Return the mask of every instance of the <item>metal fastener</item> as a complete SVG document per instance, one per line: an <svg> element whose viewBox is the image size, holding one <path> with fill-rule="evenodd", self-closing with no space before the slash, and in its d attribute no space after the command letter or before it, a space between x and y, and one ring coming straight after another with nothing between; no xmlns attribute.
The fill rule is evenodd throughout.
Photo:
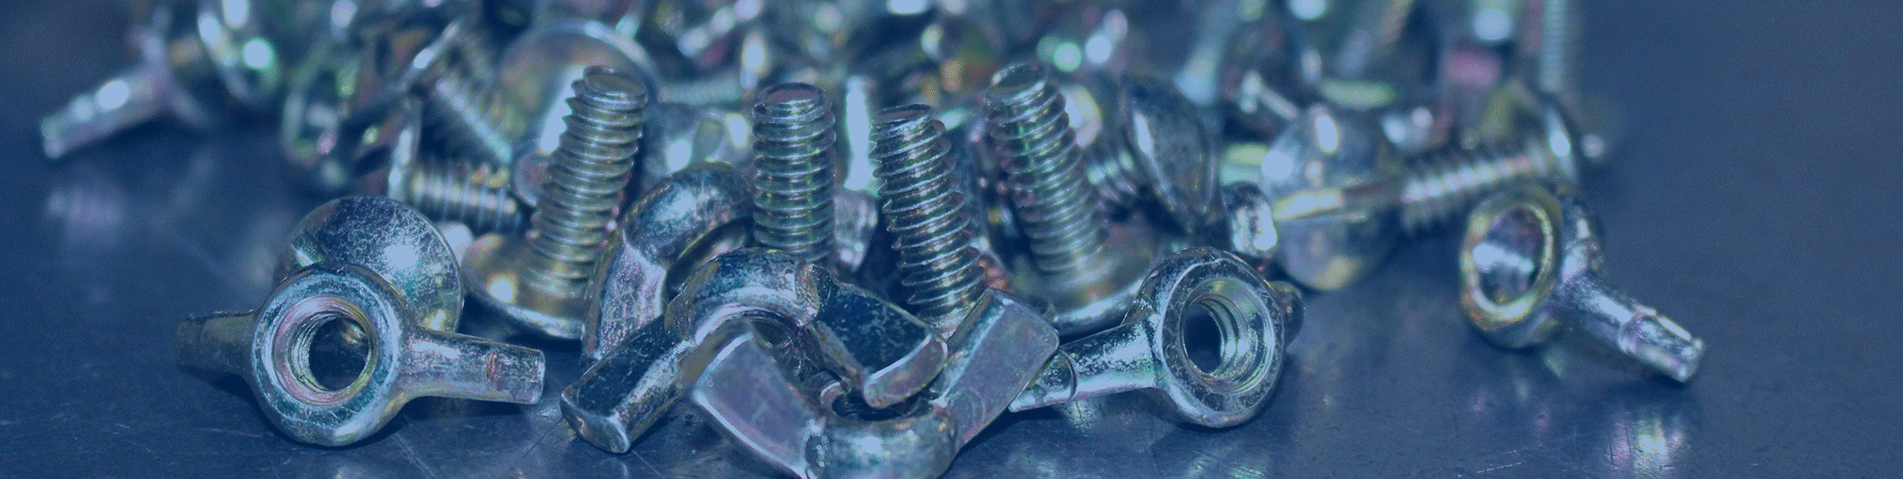
<svg viewBox="0 0 1903 479"><path fill-rule="evenodd" d="M358 180L358 193L385 195L414 207L432 219L462 223L477 235L490 232L517 233L527 227L529 213L510 192L508 172L494 165L447 160L439 157L425 158L420 146L422 125L421 107L410 99L393 112L395 124L387 123L377 128L380 139L362 146L366 151L359 153L367 158L352 162L361 165L381 165Z"/></svg>
<svg viewBox="0 0 1903 479"><path fill-rule="evenodd" d="M896 404L924 389L945 365L946 345L930 327L908 313L865 290L840 282L827 270L781 252L752 248L724 254L695 270L665 312L664 319L635 331L621 344L611 349L562 394L563 414L584 440L610 452L623 452L680 397L680 361L707 343L705 338L730 321L751 321L783 333L823 369L838 376L856 396L876 408Z"/></svg>
<svg viewBox="0 0 1903 479"><path fill-rule="evenodd" d="M887 229L895 236L900 281L907 294L904 302L920 317L946 337L953 335L975 306L984 287L981 270L977 267L978 251L973 249L964 197L951 176L952 165L945 157L950 147L941 122L932 118L932 108L924 105L908 105L885 109L875 117L871 137L875 143L872 155L878 159L878 175L882 182L879 207Z"/></svg>
<svg viewBox="0 0 1903 479"><path fill-rule="evenodd" d="M118 132L167 114L201 131L220 122L225 115L220 105L228 100L260 112L269 108L281 88L285 61L282 42L265 35L267 6L247 1L181 1L155 7L145 23L134 28L131 37L139 56L136 64L70 100L65 106L42 119L39 126L45 155L55 160L78 148L94 143Z"/></svg>
<svg viewBox="0 0 1903 479"><path fill-rule="evenodd" d="M1021 275L1027 287L1052 300L1057 309L1051 321L1062 332L1088 331L1110 323L1139 281L1148 256L1141 261L1128 260L1132 255L1104 255L1110 228L1098 208L1097 195L1087 182L1063 100L1045 67L1035 64L1022 63L1009 66L995 74L985 94L989 142L1006 172L1017 219L1030 242L1031 262L1038 275Z"/></svg>
<svg viewBox="0 0 1903 479"><path fill-rule="evenodd" d="M783 250L801 258L831 268L836 262L832 260L835 231L833 208L835 137L833 113L820 88L804 83L782 83L762 90L753 110L753 146L757 156L754 163L755 215L753 226L754 240L763 246Z"/></svg>
<svg viewBox="0 0 1903 479"><path fill-rule="evenodd" d="M1489 340L1504 347L1519 348L1537 344L1551 337L1562 325L1570 326L1683 383L1695 373L1706 347L1681 326L1615 288L1598 272L1604 258L1599 247L1596 220L1568 183L1539 182L1502 192L1479 204L1469 218L1460 256L1462 303L1474 325Z"/></svg>
<svg viewBox="0 0 1903 479"><path fill-rule="evenodd" d="M942 472L958 449L976 437L1024 389L1057 346L1057 336L1041 313L1017 298L989 289L981 299L982 307L951 342L956 345L930 390L905 402L876 411L856 402L838 382L813 373L798 355L776 354L751 324L735 324L707 337L707 346L684 362L681 377L692 385L689 396L730 438L766 461L799 477L932 477Z"/></svg>
<svg viewBox="0 0 1903 479"><path fill-rule="evenodd" d="M1092 146L1086 158L1086 174L1105 204L1126 208L1136 206L1143 200L1153 201L1173 228L1186 233L1196 231L1206 221L1218 202L1218 176L1211 138L1203 125L1199 108L1168 80L1140 75L1125 74L1119 82L1115 115L1121 117L1114 123L1119 131L1105 132Z"/></svg>
<svg viewBox="0 0 1903 479"><path fill-rule="evenodd" d="M1168 257L1156 266L1120 326L1062 345L1037 378L1010 406L1011 411L1020 411L1131 390L1146 390L1186 421L1209 427L1234 426L1254 416L1268 397L1280 375L1284 352L1299 328L1303 315L1302 295L1290 284L1265 281L1236 257L1212 248L1193 248ZM1214 323L1220 335L1218 349L1220 363L1209 368L1194 361L1185 337L1191 322L1199 317Z"/></svg>
<svg viewBox="0 0 1903 479"><path fill-rule="evenodd" d="M629 181L642 130L642 115L649 96L644 82L624 72L596 66L572 85L576 94L569 101L573 113L567 118L568 128L551 164L543 198L531 218L532 226L526 238L488 234L471 245L466 260L469 282L485 286L475 289L476 297L529 331L560 339L580 339L584 334L585 290L599 256L610 238L609 226L622 191Z"/></svg>
<svg viewBox="0 0 1903 479"><path fill-rule="evenodd" d="M1278 246L1276 260L1290 276L1308 286L1325 290L1339 289L1365 276L1382 260L1402 233L1421 232L1458 214L1484 194L1532 178L1578 179L1579 153L1571 125L1553 102L1544 102L1539 127L1498 148L1450 152L1407 164L1393 153L1367 118L1323 105L1310 106L1261 156L1250 158L1249 170L1229 181L1256 181L1272 203Z"/></svg>
<svg viewBox="0 0 1903 479"><path fill-rule="evenodd" d="M667 177L630 206L617 223L640 226L619 229L602 259L601 273L592 279L584 303L591 305L583 318L586 328L582 337L582 353L585 360L597 360L638 331L661 317L672 294L667 289L669 276L683 276L698 260L687 255L702 254L710 258L745 245L747 239L746 228L752 217L752 192L744 175L731 166L717 163L697 163Z"/></svg>
<svg viewBox="0 0 1903 479"><path fill-rule="evenodd" d="M421 214L384 197L347 197L325 204L305 218L279 266L284 278L259 310L195 316L180 324L175 337L182 365L243 375L251 385L268 417L285 433L298 441L334 446L356 442L374 433L412 398L432 396L521 403L534 403L541 394L544 360L540 351L453 333L462 306L457 267L449 246Z"/></svg>

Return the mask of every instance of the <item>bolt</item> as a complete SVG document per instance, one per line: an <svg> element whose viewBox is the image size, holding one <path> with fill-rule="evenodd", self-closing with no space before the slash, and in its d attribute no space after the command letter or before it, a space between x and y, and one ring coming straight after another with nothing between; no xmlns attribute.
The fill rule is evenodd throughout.
<svg viewBox="0 0 1903 479"><path fill-rule="evenodd" d="M1460 257L1462 303L1474 325L1489 340L1504 347L1521 348L1544 342L1562 325L1570 326L1679 381L1687 381L1696 371L1706 346L1676 323L1610 285L1599 270L1603 261L1594 217L1568 183L1540 182L1501 192L1478 205L1468 220Z"/></svg>
<svg viewBox="0 0 1903 479"><path fill-rule="evenodd" d="M642 117L649 95L644 82L621 71L604 67L592 67L572 85L576 95L567 101L573 113L566 118L568 127L547 171L548 177L526 238L489 234L472 244L465 260L472 283L484 286L475 289L477 298L503 312L507 318L537 333L560 339L579 339L583 334L584 292L611 232L609 226L622 191L629 182L642 131Z"/></svg>
<svg viewBox="0 0 1903 479"><path fill-rule="evenodd" d="M519 113L493 85L494 71L481 71L479 65L487 62L480 58L491 53L473 45L483 37L466 19L449 23L432 43L418 52L409 63L411 69L398 77L401 87L392 90L400 93L414 87L422 89L430 124L452 150L470 157L477 162L494 165L506 165L515 159L513 143L517 134L523 130Z"/></svg>
<svg viewBox="0 0 1903 479"><path fill-rule="evenodd" d="M1577 183L1581 156L1576 145L1576 138L1556 107L1549 102L1541 112L1544 131L1521 135L1516 142L1497 143L1474 149L1444 152L1413 163L1403 182L1400 200L1402 228L1411 233L1423 231L1450 220L1491 192L1518 181L1531 178L1556 178Z"/></svg>
<svg viewBox="0 0 1903 479"><path fill-rule="evenodd" d="M528 223L528 213L510 192L508 173L493 165L451 161L440 158L423 158L420 151L421 112L413 99L399 108L393 119L402 123L378 128L381 138L371 143L368 155L381 157L354 162L383 165L379 170L360 179L359 193L385 195L414 207L432 219L463 223L475 234L490 232L520 232Z"/></svg>
<svg viewBox="0 0 1903 479"><path fill-rule="evenodd" d="M944 337L951 337L976 305L984 289L982 272L978 266L979 251L971 247L970 219L964 207L966 199L952 178L952 165L945 157L950 148L941 122L932 118L932 107L916 104L885 109L876 116L871 137L876 144L872 153L878 160L878 176L883 182L880 193L880 211L889 231L896 237L895 248L900 256L901 283L909 293L905 303Z"/></svg>
<svg viewBox="0 0 1903 479"><path fill-rule="evenodd" d="M1161 260L1147 279L1120 326L1061 345L1037 377L1010 405L1010 411L1020 411L1138 389L1149 390L1186 421L1209 427L1229 427L1247 420L1261 408L1278 380L1285 350L1300 326L1304 310L1300 292L1287 283L1267 282L1235 256L1211 248L1193 248ZM1192 360L1187 334L1197 318L1212 322L1220 335L1218 344L1219 364L1209 368Z"/></svg>
<svg viewBox="0 0 1903 479"><path fill-rule="evenodd" d="M832 197L835 131L833 113L821 89L805 83L782 83L763 89L753 110L755 186L753 236L763 246L781 250L816 264L831 266L835 231Z"/></svg>
<svg viewBox="0 0 1903 479"><path fill-rule="evenodd" d="M1371 272L1403 233L1417 234L1448 220L1488 193L1528 179L1548 177L1578 179L1578 144L1567 119L1552 101L1541 102L1539 130L1521 134L1516 145L1449 153L1404 165L1365 118L1322 105L1312 106L1268 148L1257 166L1240 180L1257 180L1272 205L1278 246L1275 259L1292 278L1322 291L1342 288Z"/></svg>
<svg viewBox="0 0 1903 479"><path fill-rule="evenodd" d="M591 66L604 66L633 74L645 80L652 69L652 62L628 36L617 34L612 28L597 21L578 19L563 19L529 29L507 45L498 64L498 81L512 111L517 111L527 125L514 140L518 164L525 158L551 156L560 145L560 137L565 127L563 119L571 112L564 100L571 94L570 85ZM524 198L533 207L537 199Z"/></svg>
<svg viewBox="0 0 1903 479"><path fill-rule="evenodd" d="M1201 227L1217 204L1217 173L1210 138L1202 123L1200 109L1173 84L1164 79L1125 74L1119 83L1116 108L1118 131L1108 132L1093 145L1086 157L1086 174L1105 203L1118 207L1136 206L1140 200L1152 200L1165 214L1165 219L1182 231L1191 233Z"/></svg>
<svg viewBox="0 0 1903 479"><path fill-rule="evenodd" d="M1069 333L1098 328L1110 321L1138 282L1149 257L1129 253L1136 248L1119 248L1116 255L1105 255L1105 244L1112 231L1099 209L1097 193L1088 185L1063 99L1044 66L1022 63L1006 67L993 76L985 94L989 141L1007 175L1017 221L1029 239L1032 265L1041 278L1025 283L1036 288L1058 308L1052 323L1062 332Z"/></svg>
<svg viewBox="0 0 1903 479"><path fill-rule="evenodd" d="M222 103L237 103L253 110L263 110L275 99L282 82L284 58L279 55L282 46L261 34L266 7L248 1L208 2L175 2L153 10L146 23L134 28L131 36L139 56L137 63L88 91L72 98L65 106L41 119L40 126L44 152L51 160L167 113L195 129L205 130L223 121Z"/></svg>

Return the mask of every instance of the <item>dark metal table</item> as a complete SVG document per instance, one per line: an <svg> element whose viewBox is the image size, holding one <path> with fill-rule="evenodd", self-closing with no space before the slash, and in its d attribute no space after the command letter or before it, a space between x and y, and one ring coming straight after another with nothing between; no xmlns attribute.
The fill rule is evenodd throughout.
<svg viewBox="0 0 1903 479"><path fill-rule="evenodd" d="M1498 350L1468 329L1456 299L1454 235L1443 233L1400 247L1384 270L1347 292L1311 295L1308 326L1294 342L1291 365L1268 409L1248 424L1222 431L1180 426L1142 408L1142 399L1121 397L1003 418L958 457L949 477L1096 476L1758 476L1885 476L1903 469L1903 360L1903 256L1897 253L1903 207L1903 86L1894 62L1903 56L1903 2L1593 2L1588 8L1586 84L1621 107L1629 129L1608 167L1586 187L1604 222L1610 278L1700 335L1711 345L1699 378L1679 387L1575 336L1527 353ZM0 476L432 477L719 476L770 474L683 407L625 455L608 455L576 439L551 401L526 407L434 399L414 402L382 433L352 448L328 449L296 445L270 428L240 379L196 376L174 366L171 331L186 314L256 306L270 287L272 255L296 220L320 200L292 192L268 130L203 139L169 126L148 127L56 164L43 160L34 127L38 116L119 65L125 13L112 2L27 2L0 19L0 331ZM549 351L551 392L577 377L574 344L535 344Z"/></svg>

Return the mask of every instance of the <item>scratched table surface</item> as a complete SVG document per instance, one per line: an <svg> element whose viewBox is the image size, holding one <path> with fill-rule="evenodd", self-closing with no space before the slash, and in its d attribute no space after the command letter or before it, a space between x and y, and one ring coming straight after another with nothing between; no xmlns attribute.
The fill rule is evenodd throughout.
<svg viewBox="0 0 1903 479"><path fill-rule="evenodd" d="M948 477L1574 476L1890 476L1903 469L1903 357L1903 257L1897 248L1903 208L1903 90L1894 62L1903 56L1903 2L1659 2L1592 2L1587 11L1586 85L1620 106L1628 127L1609 167L1588 179L1589 204L1602 214L1610 279L1700 335L1711 346L1698 378L1684 387L1637 368L1575 335L1530 351L1501 351L1469 330L1457 300L1454 234L1433 234L1401 246L1379 273L1345 292L1310 295L1307 326L1293 343L1289 367L1266 410L1247 424L1225 430L1185 427L1148 410L1143 397L1119 397L1003 417L958 456ZM607 454L577 439L549 398L578 376L573 344L528 343L549 352L548 389L541 404L524 406L430 399L413 402L381 433L353 447L323 448L295 444L269 426L242 380L186 372L175 366L171 337L178 320L195 313L256 306L271 286L270 263L295 220L322 200L295 192L267 128L208 137L163 125L143 128L56 164L42 158L35 129L36 118L124 61L122 3L57 1L16 3L0 21L0 288L0 476L15 477L716 477L773 475L682 405L624 456Z"/></svg>

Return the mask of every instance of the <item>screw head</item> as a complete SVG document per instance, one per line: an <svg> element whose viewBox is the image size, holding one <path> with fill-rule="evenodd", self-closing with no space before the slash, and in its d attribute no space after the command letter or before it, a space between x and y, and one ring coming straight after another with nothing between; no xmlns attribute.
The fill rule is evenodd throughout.
<svg viewBox="0 0 1903 479"><path fill-rule="evenodd" d="M1272 201L1281 267L1293 278L1310 287L1325 290L1339 289L1365 276L1384 258L1398 237L1398 217L1392 210L1392 180L1401 176L1401 164L1370 121L1361 116L1320 104L1309 108L1271 144L1258 165L1259 183L1265 195Z"/></svg>

